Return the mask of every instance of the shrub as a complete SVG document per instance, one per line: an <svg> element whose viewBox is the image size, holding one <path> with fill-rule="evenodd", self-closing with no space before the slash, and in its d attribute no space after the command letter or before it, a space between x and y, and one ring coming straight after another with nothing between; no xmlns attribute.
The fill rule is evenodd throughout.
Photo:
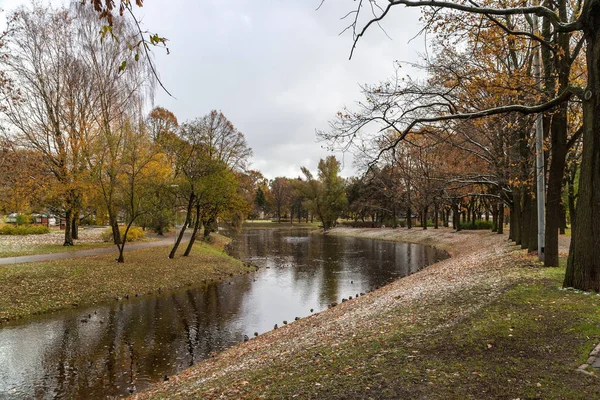
<svg viewBox="0 0 600 400"><path fill-rule="evenodd" d="M477 220L475 221L475 225L474 227L472 222L461 223L461 229L466 230L484 230L489 229L491 230L493 226L493 221Z"/></svg>
<svg viewBox="0 0 600 400"><path fill-rule="evenodd" d="M26 225L31 224L32 220L32 218L30 215L18 214L16 218L16 225Z"/></svg>
<svg viewBox="0 0 600 400"><path fill-rule="evenodd" d="M45 234L51 232L46 226L40 225L6 225L0 228L0 235L24 235L41 234Z"/></svg>
<svg viewBox="0 0 600 400"><path fill-rule="evenodd" d="M127 242L139 241L145 237L145 233L141 228L136 226L132 226L129 230L127 234ZM110 227L105 229L102 233L101 237L104 242L109 242L113 241L112 227L111 229ZM126 226L119 226L119 231L122 238L125 233Z"/></svg>

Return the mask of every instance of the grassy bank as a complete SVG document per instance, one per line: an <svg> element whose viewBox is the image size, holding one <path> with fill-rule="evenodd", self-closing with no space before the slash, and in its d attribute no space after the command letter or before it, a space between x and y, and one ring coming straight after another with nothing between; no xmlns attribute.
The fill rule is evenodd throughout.
<svg viewBox="0 0 600 400"><path fill-rule="evenodd" d="M228 256L222 252L226 239L217 235L213 244L197 243L189 257L178 256L172 260L167 259L171 247L160 247L126 252L124 264L115 263L115 254L65 260L13 265L0 267L0 320L11 320L33 314L45 313L67 308L109 301L114 301L118 297L141 295L156 292L160 289L168 289L201 284L203 280L217 280L232 274L246 273L250 270L243 263Z"/></svg>
<svg viewBox="0 0 600 400"><path fill-rule="evenodd" d="M183 372L169 382L158 385L137 398L233 398L387 399L410 398L445 399L451 398L504 399L527 398L559 399L600 398L600 384L597 371L590 375L577 371L600 338L600 296L560 289L564 268L544 269L522 251L509 244L505 237L483 232L453 233L447 230L425 232L402 230L339 229L332 234L349 235L435 244L451 253L453 257L365 296L345 303L232 348Z"/></svg>

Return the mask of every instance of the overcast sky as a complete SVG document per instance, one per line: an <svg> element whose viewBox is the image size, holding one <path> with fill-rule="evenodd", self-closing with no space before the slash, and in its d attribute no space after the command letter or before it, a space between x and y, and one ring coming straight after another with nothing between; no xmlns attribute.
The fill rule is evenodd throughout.
<svg viewBox="0 0 600 400"><path fill-rule="evenodd" d="M358 4L353 0L327 0L317 12L320 0L172 0L168 1L146 0L142 9L136 9L136 14L142 18L144 27L169 39L170 55L155 49L155 58L161 80L175 98L171 98L160 89L155 96L155 103L174 112L180 122L204 115L212 109L221 110L246 137L253 150L252 168L260 171L268 178L279 176L295 177L300 175L300 167L305 166L314 171L319 159L329 155L316 140L315 131L328 129L328 123L344 105L351 107L360 97L358 84L375 83L392 75L394 71L393 60L415 61L424 50L423 37L409 42L419 31L419 11L399 7L386 18L383 25L391 40L380 29L374 28L361 40L352 60L348 60L353 38L350 33L338 35L348 23L339 19ZM350 155L335 154L344 164L342 175L349 176L355 173ZM28 1L0 0L0 6L7 11Z"/></svg>

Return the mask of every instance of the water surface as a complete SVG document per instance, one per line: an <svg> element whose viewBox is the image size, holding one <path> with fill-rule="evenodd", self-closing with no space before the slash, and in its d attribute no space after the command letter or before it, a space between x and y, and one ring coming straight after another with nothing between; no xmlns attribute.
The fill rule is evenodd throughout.
<svg viewBox="0 0 600 400"><path fill-rule="evenodd" d="M187 289L126 300L92 308L71 310L7 324L0 329L0 399L51 398L86 399L125 395L167 378L203 359L258 333L264 333L285 320L291 323L297 317L304 317L324 309L330 304L375 288L389 281L412 273L446 256L428 246L319 235L303 229L249 229L236 236L228 251L235 256L261 267L259 272Z"/></svg>

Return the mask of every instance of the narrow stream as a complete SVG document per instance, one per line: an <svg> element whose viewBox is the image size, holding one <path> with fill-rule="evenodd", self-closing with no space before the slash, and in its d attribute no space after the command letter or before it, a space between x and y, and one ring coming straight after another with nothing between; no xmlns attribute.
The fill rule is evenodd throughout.
<svg viewBox="0 0 600 400"><path fill-rule="evenodd" d="M371 290L389 281L412 273L447 256L428 246L318 235L302 229L248 229L237 235L229 250L233 255L261 267L259 272L193 288L137 298L85 309L70 310L7 324L0 327L0 399L60 398L85 399L127 395L164 379L228 347L243 341L245 335L251 338L287 321L326 309L329 304Z"/></svg>

